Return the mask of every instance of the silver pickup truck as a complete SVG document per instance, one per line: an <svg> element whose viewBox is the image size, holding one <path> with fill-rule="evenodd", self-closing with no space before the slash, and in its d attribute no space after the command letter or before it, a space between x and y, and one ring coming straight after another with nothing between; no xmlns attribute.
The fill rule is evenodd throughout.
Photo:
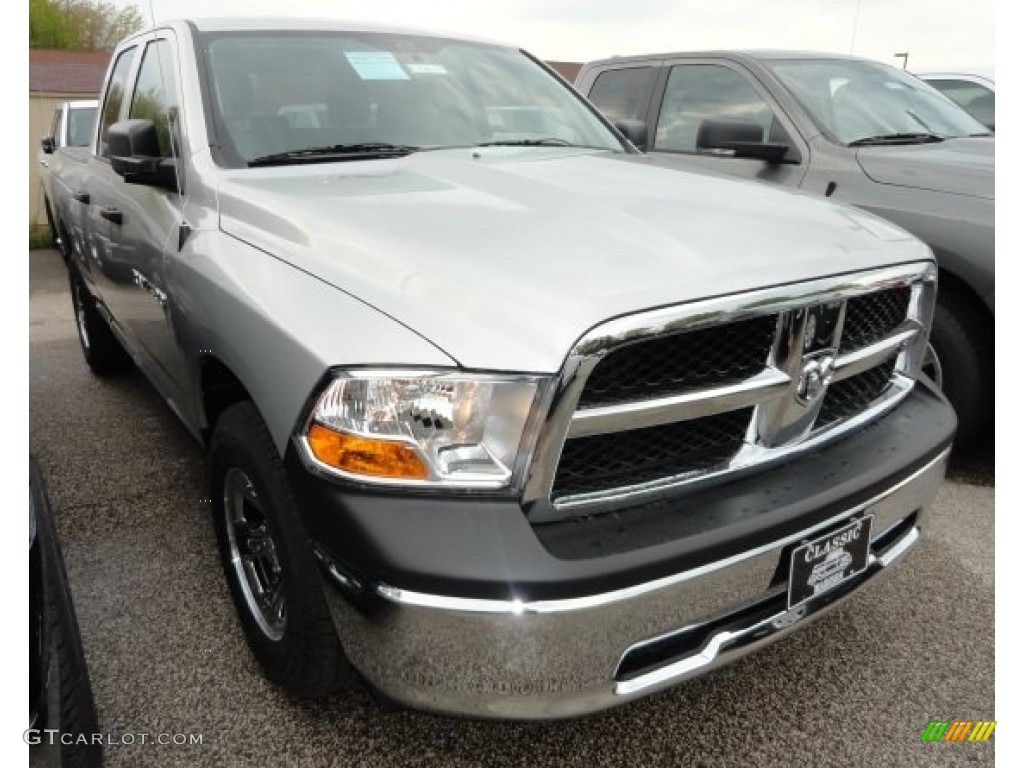
<svg viewBox="0 0 1024 768"><path fill-rule="evenodd" d="M932 316L937 272L931 250L903 230L857 209L749 183L656 168L554 72L515 46L327 22L177 21L128 38L114 52L89 160L60 178L55 214L73 242L70 281L82 350L96 374L115 372L130 356L209 453L213 523L244 633L267 675L298 696L321 696L360 676L387 699L428 710L484 717L551 718L579 715L629 701L730 661L817 617L904 556L927 528L927 506L941 481L956 422L948 403L919 373ZM813 580L827 556L835 563L828 590Z"/></svg>
<svg viewBox="0 0 1024 768"><path fill-rule="evenodd" d="M80 162L87 158L89 146L95 131L95 123L98 104L96 100L65 101L56 106L47 133L42 137L40 150L37 156L44 199L45 211L53 245L66 254L65 247L57 232L50 202L53 198L52 173L67 162Z"/></svg>

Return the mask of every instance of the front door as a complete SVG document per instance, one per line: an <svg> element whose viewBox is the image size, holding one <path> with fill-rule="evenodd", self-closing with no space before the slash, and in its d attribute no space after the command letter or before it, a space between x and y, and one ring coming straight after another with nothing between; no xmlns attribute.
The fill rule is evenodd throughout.
<svg viewBox="0 0 1024 768"><path fill-rule="evenodd" d="M108 301L111 310L135 346L146 372L165 396L180 404L184 389L183 360L171 320L168 289L172 260L178 249L184 199L180 189L170 190L139 184L128 184L120 179L115 182L113 235L124 271L113 294ZM168 33L159 33L145 44L132 88L127 118L151 120L156 128L160 156L169 160L182 152L178 144L180 100L174 42Z"/></svg>
<svg viewBox="0 0 1024 768"><path fill-rule="evenodd" d="M649 150L658 160L659 164L691 170L702 169L797 187L805 175L809 159L808 150L788 120L772 102L766 91L737 66L698 60L671 67L665 85ZM731 157L701 147L702 126L709 121L722 121L745 124L765 142L790 144L791 150L784 163L770 163L760 159Z"/></svg>

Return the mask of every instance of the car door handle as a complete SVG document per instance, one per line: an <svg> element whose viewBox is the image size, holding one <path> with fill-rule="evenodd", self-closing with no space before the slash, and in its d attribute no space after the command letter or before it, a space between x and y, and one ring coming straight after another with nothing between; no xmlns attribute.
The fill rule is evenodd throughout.
<svg viewBox="0 0 1024 768"><path fill-rule="evenodd" d="M76 201L84 205L88 205L90 201L90 197L88 193L84 192L73 193L72 198Z"/></svg>
<svg viewBox="0 0 1024 768"><path fill-rule="evenodd" d="M123 221L123 215L121 211L114 207L106 207L99 210L99 215L103 218L117 225L121 225Z"/></svg>

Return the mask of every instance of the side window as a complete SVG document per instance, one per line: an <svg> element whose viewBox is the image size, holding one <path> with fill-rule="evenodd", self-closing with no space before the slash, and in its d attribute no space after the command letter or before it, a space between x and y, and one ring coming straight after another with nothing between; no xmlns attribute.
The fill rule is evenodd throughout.
<svg viewBox="0 0 1024 768"><path fill-rule="evenodd" d="M598 75L587 97L609 120L614 121L629 119L643 119L646 115L649 97L657 71L655 67L638 67L634 68L610 70Z"/></svg>
<svg viewBox="0 0 1024 768"><path fill-rule="evenodd" d="M127 85L127 78L137 48L133 47L123 51L118 57L113 68L102 111L98 156L109 157L109 150L107 142L107 132L110 126L118 120L123 102Z"/></svg>
<svg viewBox="0 0 1024 768"><path fill-rule="evenodd" d="M962 107L967 107L975 98L992 96L992 92L983 86L973 82L955 79L927 80L927 82Z"/></svg>
<svg viewBox="0 0 1024 768"><path fill-rule="evenodd" d="M993 92L982 85L968 81L956 79L941 79L939 80L928 80L929 84L937 89L981 122L990 127L994 127L995 119L995 96Z"/></svg>
<svg viewBox="0 0 1024 768"><path fill-rule="evenodd" d="M88 147L94 130L96 118L96 107L80 107L69 110L67 120L67 145L75 147Z"/></svg>
<svg viewBox="0 0 1024 768"><path fill-rule="evenodd" d="M177 118L178 108L177 81L172 44L169 40L161 39L148 43L139 70L128 118L151 120L156 128L160 157L168 158L172 156L171 140L172 128Z"/></svg>
<svg viewBox="0 0 1024 768"><path fill-rule="evenodd" d="M744 77L726 66L697 64L673 66L667 83L656 130L655 149L696 153L698 133L704 120L716 120L750 124L760 130L761 141L786 140L784 132L769 106Z"/></svg>

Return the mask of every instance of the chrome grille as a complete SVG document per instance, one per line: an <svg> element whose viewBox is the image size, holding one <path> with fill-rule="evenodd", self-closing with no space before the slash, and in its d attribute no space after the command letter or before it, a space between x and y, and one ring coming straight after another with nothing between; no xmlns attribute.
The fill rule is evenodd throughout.
<svg viewBox="0 0 1024 768"><path fill-rule="evenodd" d="M826 393L815 423L815 429L830 427L861 412L880 397L890 385L896 363L895 356L882 364L844 380L832 384Z"/></svg>
<svg viewBox="0 0 1024 768"><path fill-rule="evenodd" d="M750 408L660 426L585 437L567 441L562 454L552 494L554 498L603 490L714 467L732 458L742 447L744 434L752 415Z"/></svg>
<svg viewBox="0 0 1024 768"><path fill-rule="evenodd" d="M861 348L885 336L906 319L911 296L911 287L904 286L852 298L848 301L840 351L847 352Z"/></svg>
<svg viewBox="0 0 1024 768"><path fill-rule="evenodd" d="M936 270L932 263L920 263L681 305L609 321L584 336L570 354L528 474L523 498L531 520L538 522L619 509L672 494L677 487L768 464L837 437L894 407L912 388L923 355L934 304Z"/></svg>
<svg viewBox="0 0 1024 768"><path fill-rule="evenodd" d="M770 352L777 324L775 317L765 316L686 333L672 334L625 345L614 350L604 357L589 377L579 401L579 407L599 406L638 400L744 380L763 370Z"/></svg>

